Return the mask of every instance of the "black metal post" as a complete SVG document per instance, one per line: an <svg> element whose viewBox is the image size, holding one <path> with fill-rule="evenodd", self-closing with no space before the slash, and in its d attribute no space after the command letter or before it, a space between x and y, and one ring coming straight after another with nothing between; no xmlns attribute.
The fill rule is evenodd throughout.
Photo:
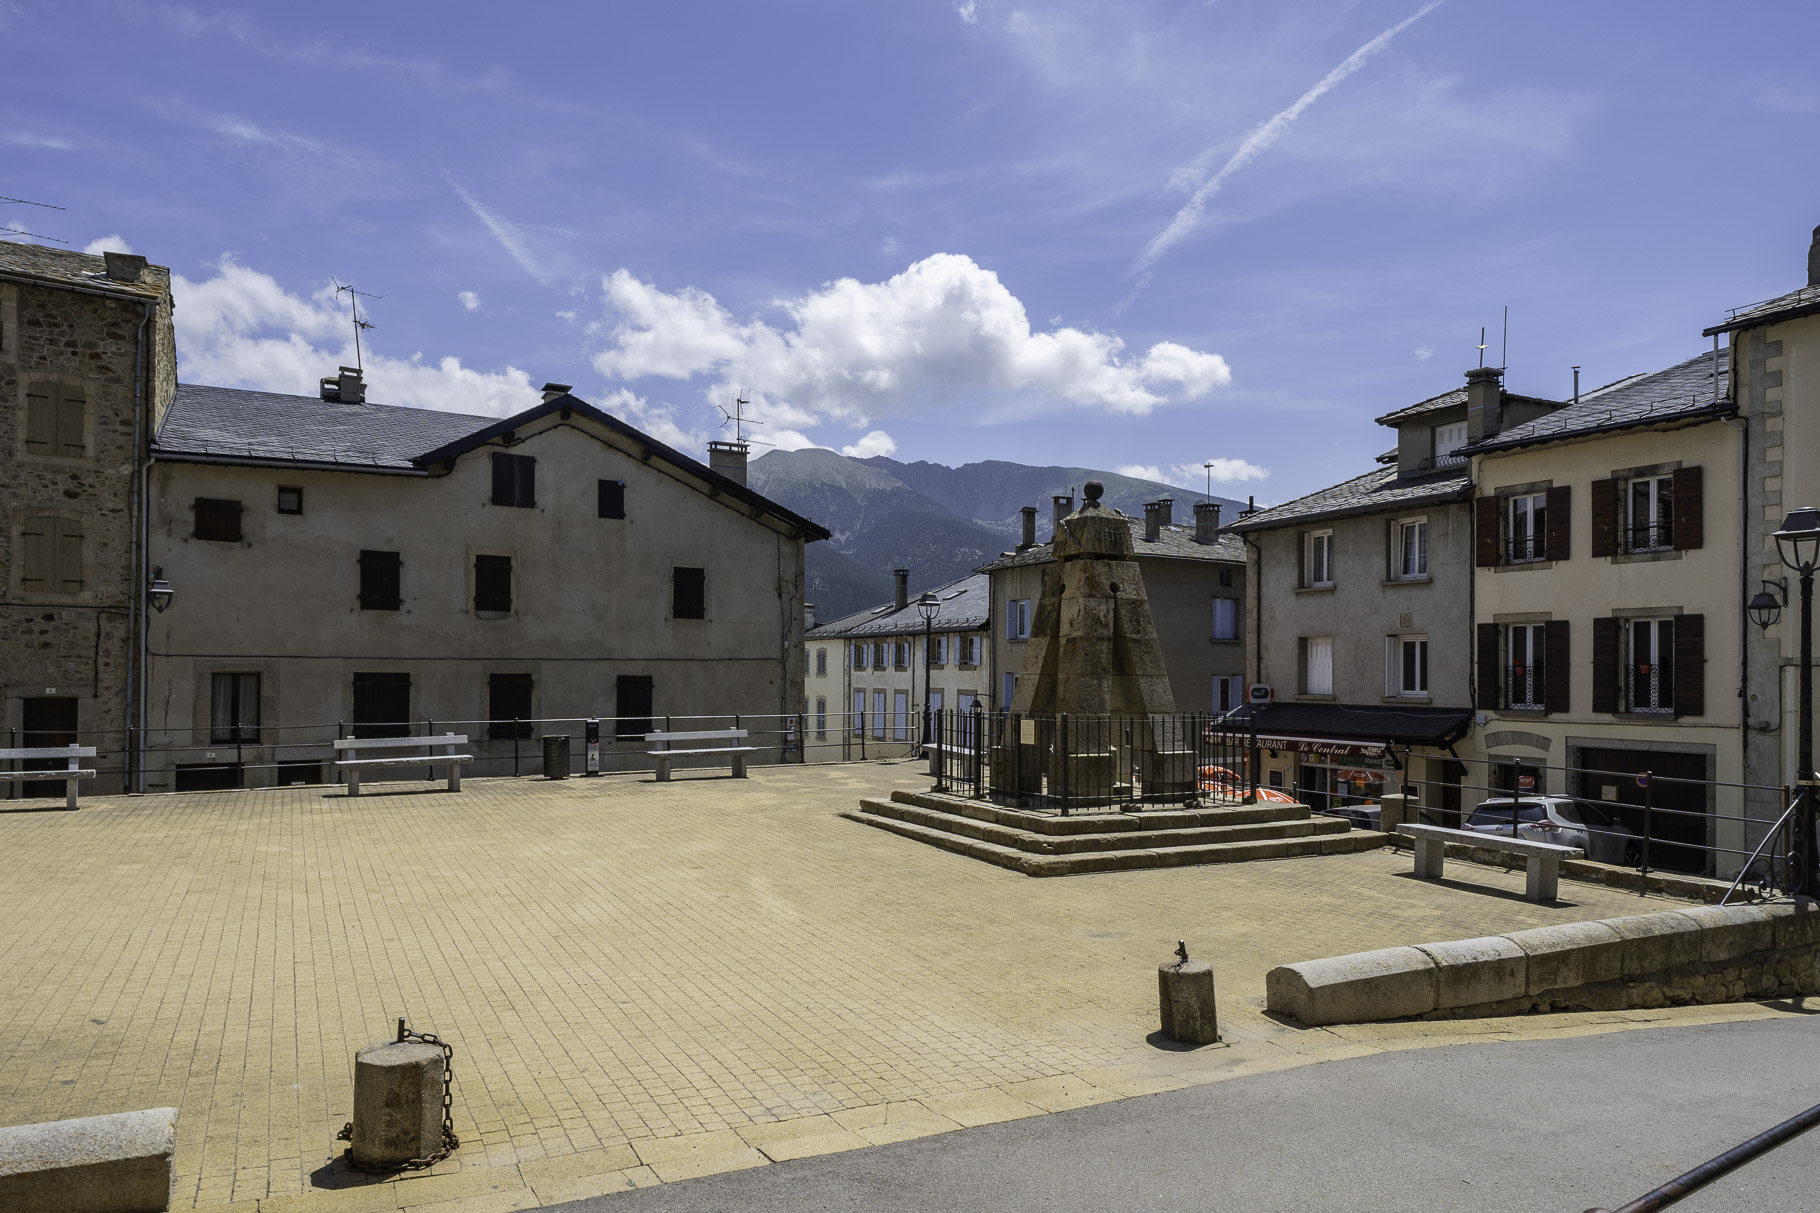
<svg viewBox="0 0 1820 1213"><path fill-rule="evenodd" d="M1641 862L1639 893L1644 896L1647 892L1647 878L1650 867L1653 801L1653 782L1648 771L1643 771L1641 775L1645 792L1643 823L1644 828L1641 849Z"/></svg>
<svg viewBox="0 0 1820 1213"><path fill-rule="evenodd" d="M1800 574L1801 620L1799 714L1799 750L1797 783L1808 793L1801 814L1802 823L1800 893L1812 892L1815 867L1815 807L1812 792L1816 782L1813 758L1813 666L1812 643L1814 569L1806 568Z"/></svg>
<svg viewBox="0 0 1820 1213"><path fill-rule="evenodd" d="M923 745L927 745L931 739L930 735L932 686L931 678L932 668L932 635L933 615L925 614L924 673L925 677L924 718L924 727L922 731Z"/></svg>

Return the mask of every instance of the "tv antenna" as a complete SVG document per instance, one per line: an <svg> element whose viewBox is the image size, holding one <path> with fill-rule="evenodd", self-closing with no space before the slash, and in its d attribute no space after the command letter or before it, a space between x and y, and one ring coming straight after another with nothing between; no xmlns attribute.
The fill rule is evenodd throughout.
<svg viewBox="0 0 1820 1213"><path fill-rule="evenodd" d="M0 229L12 234L28 236L33 238L68 244L68 240L32 232L11 224ZM64 211L65 207L9 196L0 196L0 204L12 204L27 205Z"/></svg>
<svg viewBox="0 0 1820 1213"><path fill-rule="evenodd" d="M1482 325L1481 332L1481 339L1477 346L1479 353L1479 366L1482 370L1484 366L1484 351L1488 348L1485 339L1485 329Z"/></svg>
<svg viewBox="0 0 1820 1213"><path fill-rule="evenodd" d="M1209 460L1204 463L1203 466L1207 474L1207 482L1206 497L1211 501L1211 475L1212 469L1215 465L1215 461Z"/></svg>
<svg viewBox="0 0 1820 1213"><path fill-rule="evenodd" d="M385 298L372 293L356 290L352 284L343 284L332 278L337 295L345 291L350 297L350 311L356 347L356 368L363 373L363 368L360 335L363 330L371 330L374 326L371 322L360 317L356 297Z"/></svg>
<svg viewBox="0 0 1820 1213"><path fill-rule="evenodd" d="M775 445L750 439L745 434L745 426L765 424L747 417L745 410L751 403L738 388L735 388L731 409L725 406L718 406L724 418L721 428L726 428L730 423L734 430L734 441L740 444Z"/></svg>

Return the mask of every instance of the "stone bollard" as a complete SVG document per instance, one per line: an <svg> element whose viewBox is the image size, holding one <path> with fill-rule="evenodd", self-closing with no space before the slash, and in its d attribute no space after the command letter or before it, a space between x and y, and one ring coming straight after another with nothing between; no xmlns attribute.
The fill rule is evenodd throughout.
<svg viewBox="0 0 1820 1213"><path fill-rule="evenodd" d="M1415 807L1411 802L1417 798L1402 794L1392 793L1379 796L1380 814L1378 829L1387 833L1394 833L1398 826L1412 822Z"/></svg>
<svg viewBox="0 0 1820 1213"><path fill-rule="evenodd" d="M1219 1043L1214 980L1211 966L1205 962L1188 960L1184 943L1178 950L1179 960L1161 965L1158 970L1161 1031L1164 1036L1186 1044L1203 1045Z"/></svg>
<svg viewBox="0 0 1820 1213"><path fill-rule="evenodd" d="M443 1102L445 1059L442 1049L418 1040L380 1042L361 1048L356 1055L353 1123L350 1151L356 1165L378 1167L400 1164L436 1153L443 1145Z"/></svg>

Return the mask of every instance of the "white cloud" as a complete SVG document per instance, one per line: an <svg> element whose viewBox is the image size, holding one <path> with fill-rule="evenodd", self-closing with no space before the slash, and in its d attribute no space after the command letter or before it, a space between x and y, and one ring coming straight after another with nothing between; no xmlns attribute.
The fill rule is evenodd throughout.
<svg viewBox="0 0 1820 1213"><path fill-rule="evenodd" d="M692 286L668 293L620 268L602 282L611 317L599 327L611 343L592 360L602 375L627 379L716 377L707 397L723 400L733 384L746 386L756 417L775 425L805 426L836 419L856 423L883 417L925 414L955 403L977 415L1019 399L1045 399L1118 414L1143 415L1168 402L1199 399L1230 382L1230 370L1221 356L1162 341L1133 357L1117 335L1063 327L1033 332L1024 306L996 276L964 255L936 253L879 284L843 278L774 305L789 318L783 326L736 318L710 294Z"/></svg>
<svg viewBox="0 0 1820 1213"><path fill-rule="evenodd" d="M1139 479L1161 482L1165 479L1165 474L1159 465L1147 465L1132 463L1118 466L1115 470L1118 474Z"/></svg>
<svg viewBox="0 0 1820 1213"><path fill-rule="evenodd" d="M954 9L964 23L972 25L978 22L977 0L954 0Z"/></svg>
<svg viewBox="0 0 1820 1213"><path fill-rule="evenodd" d="M1435 351L1432 346L1425 344L1418 347L1413 351L1415 356L1418 361L1426 361L1434 355Z"/></svg>
<svg viewBox="0 0 1820 1213"><path fill-rule="evenodd" d="M114 234L93 240L83 248L82 252L93 255L98 255L108 251L131 254L134 250L131 245L118 234Z"/></svg>
<svg viewBox="0 0 1820 1213"><path fill-rule="evenodd" d="M1213 482L1217 484L1234 484L1268 479L1270 470L1240 458L1213 458L1200 465L1186 464L1177 466L1178 473L1186 469L1199 468L1205 476L1210 470ZM1212 463L1211 469L1204 467L1205 463Z"/></svg>
<svg viewBox="0 0 1820 1213"><path fill-rule="evenodd" d="M54 150L73 150L75 145L68 140L57 136L42 135L31 132L15 130L0 134L0 143L8 146Z"/></svg>
<svg viewBox="0 0 1820 1213"><path fill-rule="evenodd" d="M469 311L477 311L481 305L481 300L477 293L467 290L460 291L457 297L465 309Z"/></svg>
<svg viewBox="0 0 1820 1213"><path fill-rule="evenodd" d="M450 176L449 184L468 208L520 267L540 284L549 285L553 276L542 264L531 248L529 240L521 229L482 203Z"/></svg>
<svg viewBox="0 0 1820 1213"><path fill-rule="evenodd" d="M182 377L187 381L314 396L320 377L354 361L352 334L345 312L336 306L333 285L326 285L308 299L285 290L274 278L224 257L215 265L216 275L199 283L174 275L175 321ZM390 358L375 348L370 336L364 340L366 377L372 401L503 417L534 405L540 397L526 372L510 366L499 372L478 371L449 355L427 364L418 354L408 359Z"/></svg>
<svg viewBox="0 0 1820 1213"><path fill-rule="evenodd" d="M876 429L869 432L854 443L840 448L840 454L855 458L888 457L897 451L897 443L885 431Z"/></svg>
<svg viewBox="0 0 1820 1213"><path fill-rule="evenodd" d="M667 404L654 405L624 388L607 396L597 407L619 417L660 441L684 451L700 450L708 440L706 433L698 429L685 429L676 421L673 407Z"/></svg>
<svg viewBox="0 0 1820 1213"><path fill-rule="evenodd" d="M1115 469L1119 474L1166 484L1189 487L1206 482L1210 473L1213 484L1225 485L1264 480L1270 475L1270 470L1240 458L1214 458L1200 463L1181 463L1170 465L1146 465L1134 463L1122 465Z"/></svg>

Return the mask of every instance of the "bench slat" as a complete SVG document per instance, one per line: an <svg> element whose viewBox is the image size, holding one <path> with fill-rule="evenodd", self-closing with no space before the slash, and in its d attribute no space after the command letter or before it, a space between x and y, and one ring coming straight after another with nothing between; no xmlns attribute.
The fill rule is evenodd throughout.
<svg viewBox="0 0 1820 1213"><path fill-rule="evenodd" d="M16 771L0 771L0 781L18 781L83 779L97 777L99 771L92 769L76 769L59 768L48 770Z"/></svg>
<svg viewBox="0 0 1820 1213"><path fill-rule="evenodd" d="M441 736L352 739L336 739L333 743L335 750L354 750L376 748L393 748L447 745L467 745L469 738L464 735L445 734Z"/></svg>
<svg viewBox="0 0 1820 1213"><path fill-rule="evenodd" d="M56 747L0 749L0 761L14 760L83 757L94 757L98 751L93 747L68 746Z"/></svg>
<svg viewBox="0 0 1820 1213"><path fill-rule="evenodd" d="M1547 843L1502 835L1413 824L1398 826L1397 832L1413 839L1424 838L1448 842L1455 842L1510 852L1516 854L1576 858L1584 854L1580 848L1559 844Z"/></svg>
<svg viewBox="0 0 1820 1213"><path fill-rule="evenodd" d="M648 742L691 741L708 740L730 740L748 736L748 729L725 729L720 730L692 731L644 734L644 739Z"/></svg>
<svg viewBox="0 0 1820 1213"><path fill-rule="evenodd" d="M473 761L473 756L464 754L455 755L428 755L336 760L335 766L341 767L392 766L431 766L446 763L467 763Z"/></svg>
<svg viewBox="0 0 1820 1213"><path fill-rule="evenodd" d="M670 757L679 756L729 754L756 752L769 747L740 746L742 747L720 747L701 749L677 750L664 750L646 751L649 756L665 756Z"/></svg>

